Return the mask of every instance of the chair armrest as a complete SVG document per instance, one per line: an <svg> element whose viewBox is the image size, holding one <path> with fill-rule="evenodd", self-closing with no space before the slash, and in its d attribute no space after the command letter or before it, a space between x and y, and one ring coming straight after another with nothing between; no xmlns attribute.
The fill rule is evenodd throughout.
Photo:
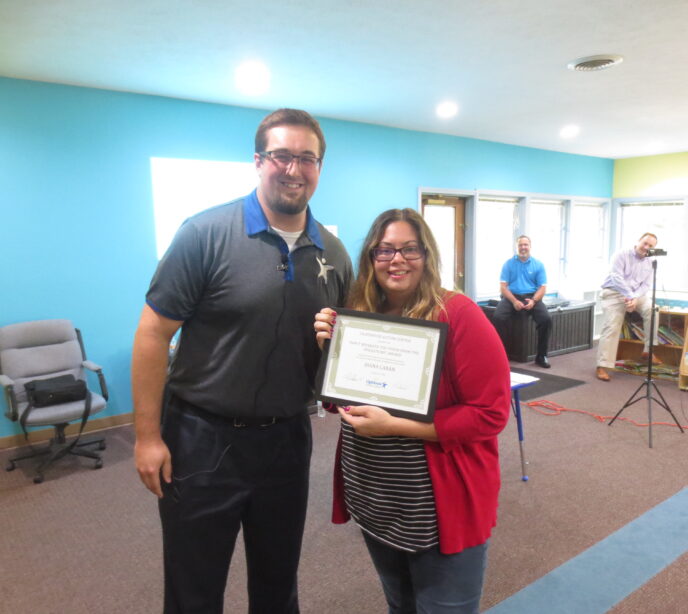
<svg viewBox="0 0 688 614"><path fill-rule="evenodd" d="M101 393L104 399L108 400L109 396L108 390L104 375L103 375L101 366L89 360L85 360L81 362L83 367L96 373L98 377Z"/></svg>
<svg viewBox="0 0 688 614"><path fill-rule="evenodd" d="M18 412L16 399L14 391L14 381L4 374L0 374L0 385L4 390L7 403L6 417L12 421L17 421L18 417Z"/></svg>

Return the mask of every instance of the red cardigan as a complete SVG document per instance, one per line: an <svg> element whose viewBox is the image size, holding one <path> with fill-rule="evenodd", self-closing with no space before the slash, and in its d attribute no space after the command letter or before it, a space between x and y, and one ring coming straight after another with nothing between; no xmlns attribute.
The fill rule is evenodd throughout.
<svg viewBox="0 0 688 614"><path fill-rule="evenodd" d="M476 304L462 294L449 295L445 302L446 312L442 311L437 320L449 322L449 326L434 416L434 424L439 438L437 442L425 441L425 450L435 498L441 553L450 554L484 543L495 525L500 481L497 435L504 428L509 416L511 395L509 365L503 346L494 328ZM350 519L344 500L344 486L341 467L341 433L335 461L332 522L340 524Z"/></svg>

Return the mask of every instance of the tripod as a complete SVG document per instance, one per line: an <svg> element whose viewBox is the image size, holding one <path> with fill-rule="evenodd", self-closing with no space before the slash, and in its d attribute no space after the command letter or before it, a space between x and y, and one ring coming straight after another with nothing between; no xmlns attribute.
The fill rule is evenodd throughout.
<svg viewBox="0 0 688 614"><path fill-rule="evenodd" d="M627 407L643 399L647 399L649 431L649 447L652 448L652 400L662 407L669 413L683 434L684 430L680 424L652 379L654 334L656 313L655 307L657 260L652 260L652 266L653 270L652 291L651 318L647 375L644 381L636 390L616 414L609 423L610 427L623 410ZM654 398L651 393L651 388L659 395L659 399ZM641 395L639 394L641 390L645 392Z"/></svg>

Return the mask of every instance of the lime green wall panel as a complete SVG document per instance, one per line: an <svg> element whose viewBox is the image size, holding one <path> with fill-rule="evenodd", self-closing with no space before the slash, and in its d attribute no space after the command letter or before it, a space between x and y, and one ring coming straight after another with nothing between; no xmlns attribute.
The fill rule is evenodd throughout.
<svg viewBox="0 0 688 614"><path fill-rule="evenodd" d="M614 175L613 198L641 197L674 197L688 194L688 152L640 157L616 160L614 164Z"/></svg>

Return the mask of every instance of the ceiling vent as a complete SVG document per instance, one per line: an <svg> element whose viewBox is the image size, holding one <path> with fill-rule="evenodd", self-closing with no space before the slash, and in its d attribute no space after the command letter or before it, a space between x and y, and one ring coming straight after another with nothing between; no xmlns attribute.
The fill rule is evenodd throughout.
<svg viewBox="0 0 688 614"><path fill-rule="evenodd" d="M567 67L571 70L576 71L596 71L605 69L622 62L623 61L623 57L619 55L593 55L595 56L590 56L579 58L568 63Z"/></svg>

